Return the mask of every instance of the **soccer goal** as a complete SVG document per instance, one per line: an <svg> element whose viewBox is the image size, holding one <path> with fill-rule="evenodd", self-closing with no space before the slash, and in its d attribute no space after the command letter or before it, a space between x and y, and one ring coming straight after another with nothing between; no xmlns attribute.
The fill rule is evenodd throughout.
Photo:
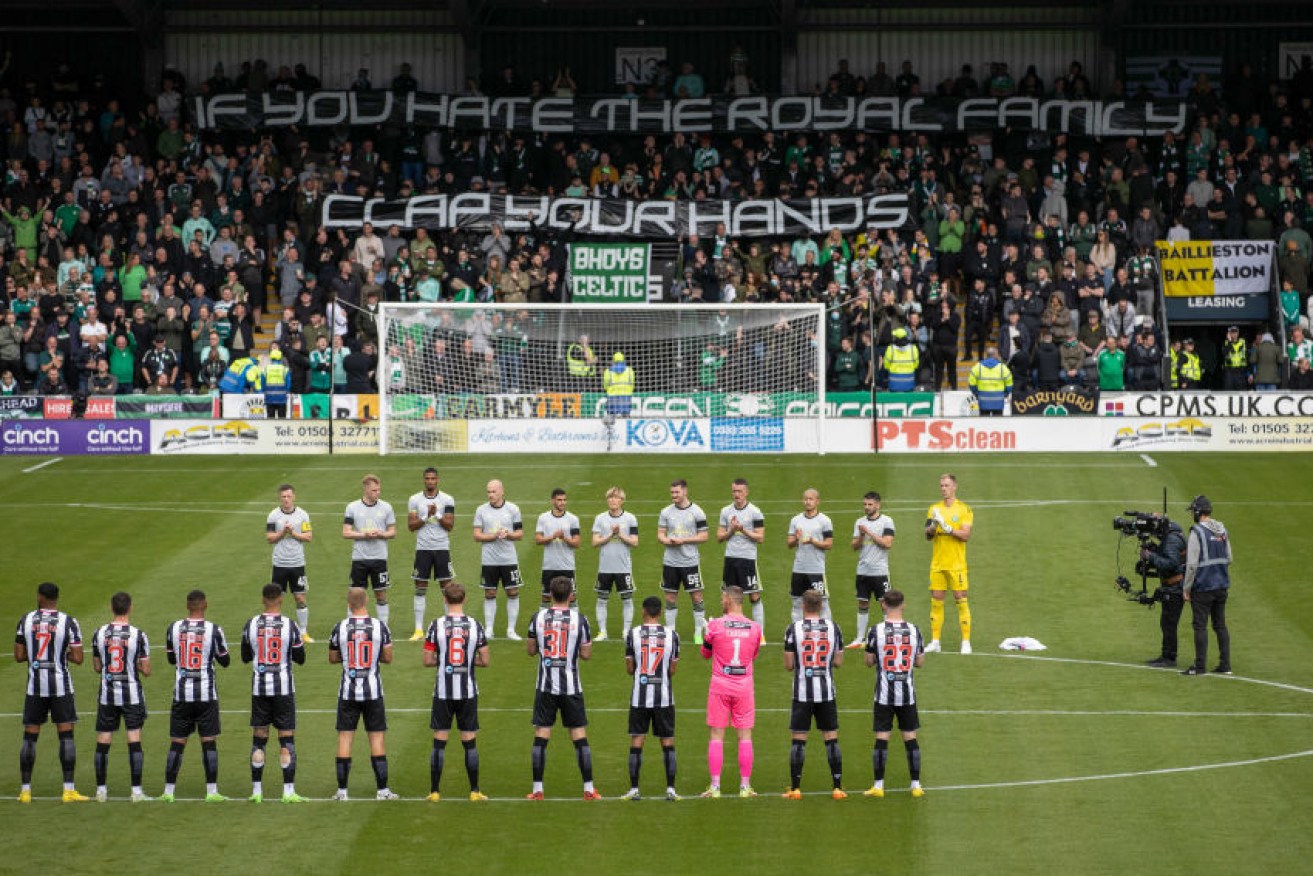
<svg viewBox="0 0 1313 876"><path fill-rule="evenodd" d="M390 304L380 308L381 453L479 452L711 452L728 451L813 452L820 449L825 412L824 309L822 305L742 305L719 308L705 305L521 304Z"/></svg>

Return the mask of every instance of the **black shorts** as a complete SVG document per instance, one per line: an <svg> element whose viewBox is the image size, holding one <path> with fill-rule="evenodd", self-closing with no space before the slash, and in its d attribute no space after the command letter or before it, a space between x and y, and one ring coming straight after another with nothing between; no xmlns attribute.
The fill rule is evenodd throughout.
<svg viewBox="0 0 1313 876"><path fill-rule="evenodd" d="M586 711L582 694L562 695L535 691L532 722L535 727L552 727L556 722L558 711L563 725L569 729L587 727Z"/></svg>
<svg viewBox="0 0 1313 876"><path fill-rule="evenodd" d="M917 709L915 704L903 706L889 706L876 703L874 709L873 731L877 733L892 732L894 718L896 718L900 732L913 732L920 728Z"/></svg>
<svg viewBox="0 0 1313 876"><path fill-rule="evenodd" d="M571 584L571 594L575 593L577 590L576 576L574 571L560 570L548 570L544 569L541 573L541 589L543 597L546 598L550 596L550 582L555 578L560 577L564 577L570 580Z"/></svg>
<svg viewBox="0 0 1313 876"><path fill-rule="evenodd" d="M115 705L107 705L102 703L98 705L95 729L97 733L111 733L118 730L121 723L124 728L129 731L142 729L147 717L147 711L144 704L128 705L119 706Z"/></svg>
<svg viewBox="0 0 1313 876"><path fill-rule="evenodd" d="M833 700L822 702L801 702L794 700L792 704L790 720L790 731L796 733L805 733L810 730L814 718L816 729L825 732L838 731L838 720L837 701Z"/></svg>
<svg viewBox="0 0 1313 876"><path fill-rule="evenodd" d="M272 569L271 582L280 587L283 591L295 594L303 594L307 592L308 587L305 567L282 567L274 566Z"/></svg>
<svg viewBox="0 0 1313 876"><path fill-rule="evenodd" d="M629 573L602 573L598 572L595 589L598 594L608 594L613 588L623 596L633 595L634 589L633 576Z"/></svg>
<svg viewBox="0 0 1313 876"><path fill-rule="evenodd" d="M792 597L801 598L807 590L817 590L824 596L828 597L824 575L819 573L807 573L793 572L791 576L790 592Z"/></svg>
<svg viewBox="0 0 1313 876"><path fill-rule="evenodd" d="M269 696L253 695L251 699L251 714L250 727L266 727L271 725L279 731L296 730L296 708L294 695L285 695Z"/></svg>
<svg viewBox="0 0 1313 876"><path fill-rule="evenodd" d="M701 592L704 588L699 567L675 567L663 564L661 589L666 592L678 593L681 588L691 592Z"/></svg>
<svg viewBox="0 0 1313 876"><path fill-rule="evenodd" d="M352 587L364 588L369 587L376 591L389 589L390 584L387 560L352 560L350 570L350 582Z"/></svg>
<svg viewBox="0 0 1313 876"><path fill-rule="evenodd" d="M412 578L416 581L428 582L429 580L448 581L454 579L454 571L451 565L449 550L416 550Z"/></svg>
<svg viewBox="0 0 1313 876"><path fill-rule="evenodd" d="M217 700L205 702L183 702L175 701L172 705L170 716L170 739L186 739L193 731L203 738L218 737L221 731L220 714Z"/></svg>
<svg viewBox="0 0 1313 876"><path fill-rule="evenodd" d="M744 558L725 557L722 576L722 587L737 586L747 593L759 592L761 587L756 560Z"/></svg>
<svg viewBox="0 0 1313 876"><path fill-rule="evenodd" d="M74 695L70 694L58 697L46 697L35 695L27 695L24 702L23 719L24 726L40 726L49 719L51 723L60 724L76 723L77 717Z"/></svg>
<svg viewBox="0 0 1313 876"><path fill-rule="evenodd" d="M639 707L631 706L629 712L629 735L634 736L647 735L649 731L660 739L672 739L675 734L675 710L673 706L659 707Z"/></svg>
<svg viewBox="0 0 1313 876"><path fill-rule="evenodd" d="M449 731L454 720L459 731L472 733L479 731L478 712L478 702L477 697L466 699L444 699L435 697L432 704L430 728L435 731Z"/></svg>
<svg viewBox="0 0 1313 876"><path fill-rule="evenodd" d="M885 575L869 576L859 574L856 578L856 595L858 600L869 601L879 601L889 589L889 577Z"/></svg>
<svg viewBox="0 0 1313 876"><path fill-rule="evenodd" d="M522 586L522 578L518 566L483 566L481 570L481 577L482 587L486 590L496 590L499 585L508 590L517 589Z"/></svg>
<svg viewBox="0 0 1313 876"><path fill-rule="evenodd" d="M336 728L339 732L347 731L352 732L357 731L362 716L364 720L364 728L367 733L387 731L387 726L384 699L381 698L363 701L345 700L339 699L337 707Z"/></svg>

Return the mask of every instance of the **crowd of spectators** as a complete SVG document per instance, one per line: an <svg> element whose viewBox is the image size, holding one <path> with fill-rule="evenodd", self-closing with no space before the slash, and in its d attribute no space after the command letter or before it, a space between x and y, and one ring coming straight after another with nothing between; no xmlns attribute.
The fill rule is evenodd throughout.
<svg viewBox="0 0 1313 876"><path fill-rule="evenodd" d="M732 308L773 301L824 302L830 387L857 391L881 380L881 354L901 328L921 350L921 385L956 387L958 356L971 361L996 344L1021 384L1114 383L1106 351L1123 353L1122 384L1139 389L1165 388L1175 372L1164 368L1151 245L1156 239L1251 239L1277 242L1282 287L1280 320L1255 332L1287 339L1308 328L1313 182L1313 69L1283 90L1242 67L1219 95L1202 75L1189 91L1190 124L1184 136L1097 138L1010 129L955 135L793 132L563 136L404 127L198 132L187 115L187 92L317 88L304 66L274 72L255 61L230 82L219 69L209 81L192 85L172 69L149 100L114 94L63 66L51 81L0 90L0 118L6 162L0 232L3 319L0 330L0 388L95 392L106 370L121 392L212 389L226 364L274 341L291 361L295 390L372 385L374 366L358 357L350 380L341 361L375 344L378 301L493 300L512 303L567 300L562 241L539 234L386 228L331 232L321 227L322 200L335 193L388 197L481 191L650 199L806 197L906 191L913 209L904 229L788 238L731 238L723 230L679 240L670 299ZM934 90L950 95L1094 95L1079 63L1046 83L1032 67L1016 81L1002 64L978 81L969 66ZM918 94L922 88L912 62L862 78L842 63L821 90L833 94ZM660 69L648 93L696 96L708 87L689 63ZM531 94L534 87L509 67L482 88L500 94ZM726 93L753 89L745 55L732 63ZM1305 341L1277 353L1297 376ZM549 85L552 93L573 93L571 73L563 66ZM390 83L398 91L423 87L406 67ZM280 313L272 338L261 338L263 311ZM373 87L364 70L355 87Z"/></svg>

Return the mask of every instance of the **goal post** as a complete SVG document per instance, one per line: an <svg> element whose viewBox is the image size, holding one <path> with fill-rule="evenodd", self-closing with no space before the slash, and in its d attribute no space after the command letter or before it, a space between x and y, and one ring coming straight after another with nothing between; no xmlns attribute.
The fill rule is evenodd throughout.
<svg viewBox="0 0 1313 876"><path fill-rule="evenodd" d="M824 308L821 304L759 305L478 304L384 303L379 312L380 453L499 452L815 452L821 450L826 417Z"/></svg>

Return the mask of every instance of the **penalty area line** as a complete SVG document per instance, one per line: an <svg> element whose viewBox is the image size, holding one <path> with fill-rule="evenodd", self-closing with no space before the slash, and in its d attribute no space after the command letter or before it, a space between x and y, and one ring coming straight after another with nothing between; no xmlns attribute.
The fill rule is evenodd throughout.
<svg viewBox="0 0 1313 876"><path fill-rule="evenodd" d="M22 473L33 473L46 467L63 461L63 457L57 457L41 463L22 469Z"/></svg>
<svg viewBox="0 0 1313 876"><path fill-rule="evenodd" d="M1152 467L1157 467L1157 463L1149 455L1141 453L1143 454L1139 454L1140 458L1145 462L1147 466Z"/></svg>

